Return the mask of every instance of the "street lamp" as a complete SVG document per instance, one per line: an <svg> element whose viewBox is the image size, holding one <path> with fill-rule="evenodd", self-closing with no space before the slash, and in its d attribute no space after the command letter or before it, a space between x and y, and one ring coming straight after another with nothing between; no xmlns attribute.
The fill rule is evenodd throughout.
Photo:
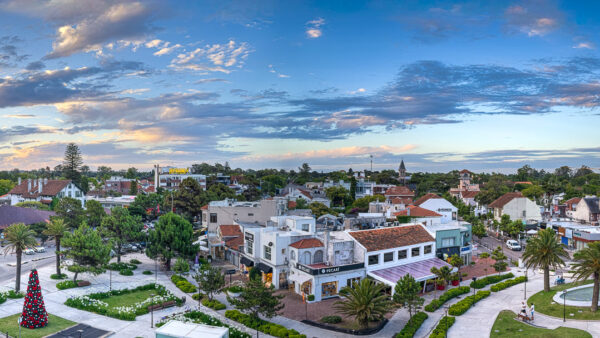
<svg viewBox="0 0 600 338"><path fill-rule="evenodd" d="M150 309L151 307L151 328L153 328L153 313L154 305L151 301ZM151 300L154 296L154 294L152 293L150 294Z"/></svg>
<svg viewBox="0 0 600 338"><path fill-rule="evenodd" d="M445 312L445 317L443 318L445 326L445 331L444 336L445 338L447 337L448 323L448 319L447 321L448 316L448 312L449 306L444 306Z"/></svg>
<svg viewBox="0 0 600 338"><path fill-rule="evenodd" d="M109 268L109 291L112 291L112 269Z"/></svg>
<svg viewBox="0 0 600 338"><path fill-rule="evenodd" d="M563 322L566 322L566 298L568 291L569 290L565 290L563 293Z"/></svg>

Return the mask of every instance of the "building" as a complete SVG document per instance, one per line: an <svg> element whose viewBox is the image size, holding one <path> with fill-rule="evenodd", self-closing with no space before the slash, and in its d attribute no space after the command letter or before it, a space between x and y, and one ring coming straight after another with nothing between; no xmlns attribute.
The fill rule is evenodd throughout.
<svg viewBox="0 0 600 338"><path fill-rule="evenodd" d="M395 198L406 199L410 199L411 202L415 195L415 193L406 186L393 186L391 187L390 187L386 190L384 195L386 199L386 201L390 202Z"/></svg>
<svg viewBox="0 0 600 338"><path fill-rule="evenodd" d="M472 240L472 227L470 223L455 221L451 223L427 225L426 228L434 237L436 241L436 257L444 260L445 261L450 257L455 254L459 255L463 260L464 264L470 264L472 257L472 248L471 244Z"/></svg>
<svg viewBox="0 0 600 338"><path fill-rule="evenodd" d="M12 205L22 202L29 201L37 201L46 204L50 204L53 198L57 198L70 197L79 200L84 206L85 196L82 189L70 180L49 180L44 178L22 180L19 178L16 186L8 192Z"/></svg>
<svg viewBox="0 0 600 338"><path fill-rule="evenodd" d="M13 224L19 223L23 223L27 225L38 223L47 223L50 221L50 217L55 215L54 211L49 211L39 210L31 208L10 206L0 206L0 230L2 230L9 226Z"/></svg>
<svg viewBox="0 0 600 338"><path fill-rule="evenodd" d="M110 191L119 193L123 195L128 195L131 191L131 182L136 179L129 179L122 177L114 176L109 179L105 181L104 190L106 192Z"/></svg>
<svg viewBox="0 0 600 338"><path fill-rule="evenodd" d="M411 205L405 209L400 211L393 214L394 217L405 216L411 220L407 223L417 223L425 225L439 224L442 223L442 215L434 211L417 206Z"/></svg>
<svg viewBox="0 0 600 338"><path fill-rule="evenodd" d="M406 168L403 160L401 160L398 171L400 184L405 185L407 184L411 177L409 176L407 176Z"/></svg>
<svg viewBox="0 0 600 338"><path fill-rule="evenodd" d="M331 202L323 193L319 193L318 190L309 191L303 187L294 185L288 185L284 190L282 197L286 198L288 201L292 201L297 202L298 199L303 199L309 204L313 202L317 202L323 204L328 207L330 207Z"/></svg>
<svg viewBox="0 0 600 338"><path fill-rule="evenodd" d="M224 245L216 249L215 256L223 259L236 266L240 266L240 253L242 250L244 242L240 224L233 224L231 225L219 225L217 232L217 239Z"/></svg>
<svg viewBox="0 0 600 338"><path fill-rule="evenodd" d="M472 173L465 169L464 169L459 172L459 186L456 188L451 188L449 192L453 197L459 198L461 192L469 191L473 191L480 192L479 184L471 183L472 177Z"/></svg>
<svg viewBox="0 0 600 338"><path fill-rule="evenodd" d="M584 225L570 221L553 221L545 226L548 228L550 227L555 230L561 239L561 243L569 248L573 249L580 250L588 246L588 243L593 242L600 241L600 229L596 226Z"/></svg>
<svg viewBox="0 0 600 338"><path fill-rule="evenodd" d="M598 197L593 196L591 197L585 197L580 200L576 206L576 210L571 211L571 216L574 220L594 225L598 225L598 222L600 218L600 201Z"/></svg>
<svg viewBox="0 0 600 338"><path fill-rule="evenodd" d="M103 208L110 209L117 207L121 207L126 208L132 203L133 203L136 197L135 195L126 195L115 197L111 196L105 197L94 196L88 195L86 197L86 201L93 200L97 201L101 204Z"/></svg>
<svg viewBox="0 0 600 338"><path fill-rule="evenodd" d="M564 217L573 218L573 212L577 211L577 207L578 203L582 200L578 197L575 197L568 200L563 203L565 206L565 211L564 215L561 215Z"/></svg>
<svg viewBox="0 0 600 338"><path fill-rule="evenodd" d="M207 180L206 175L196 174L192 174L190 168L161 167L158 165L154 166L155 177L154 188L162 188L168 190L176 190L184 179L189 178L195 179L198 182L202 189L206 189L207 185ZM229 183L227 181L227 186Z"/></svg>
<svg viewBox="0 0 600 338"><path fill-rule="evenodd" d="M437 195L432 193L428 193L415 201L414 205L429 210L433 211L441 215L441 223L447 223L451 221L456 221L457 219L458 208L451 203L445 199Z"/></svg>
<svg viewBox="0 0 600 338"><path fill-rule="evenodd" d="M229 224L234 224L240 222L253 223L265 226L271 217L283 215L286 209L286 201L283 199L265 199L260 201L248 202L238 202L234 200L213 201L209 203L205 210L202 210L202 222L203 226L207 227L209 235L216 234L218 225Z"/></svg>
<svg viewBox="0 0 600 338"><path fill-rule="evenodd" d="M493 212L493 215L496 220L500 221L502 215L509 215L511 220L535 221L539 221L542 219L541 215L540 208L536 203L523 196L520 192L511 192L503 195L488 205L488 209Z"/></svg>

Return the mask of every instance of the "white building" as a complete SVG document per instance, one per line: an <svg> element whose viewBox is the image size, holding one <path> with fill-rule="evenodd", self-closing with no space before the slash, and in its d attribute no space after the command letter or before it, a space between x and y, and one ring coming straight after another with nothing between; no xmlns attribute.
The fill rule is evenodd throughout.
<svg viewBox="0 0 600 338"><path fill-rule="evenodd" d="M86 196L86 201L93 200L97 201L101 204L103 208L111 209L115 207L128 207L132 203L133 203L136 197L135 195L126 195L115 197L110 196L106 197L92 196Z"/></svg>
<svg viewBox="0 0 600 338"><path fill-rule="evenodd" d="M519 192L510 192L512 193L507 193L497 199L488 205L488 209L492 211L495 219L499 221L504 214L509 215L511 220L538 221L542 219L540 208L536 203L525 197Z"/></svg>
<svg viewBox="0 0 600 338"><path fill-rule="evenodd" d="M414 204L415 205L425 209L430 210L442 215L441 223L446 223L457 220L458 208L451 203L445 199L437 195L432 193L428 193L417 200Z"/></svg>
<svg viewBox="0 0 600 338"><path fill-rule="evenodd" d="M57 198L70 197L79 200L84 206L85 197L83 190L70 180L49 180L44 178L22 180L19 178L16 186L8 192L8 196L10 199L10 204L14 205L21 202L30 201L35 201L47 204L51 204L53 198Z"/></svg>
<svg viewBox="0 0 600 338"><path fill-rule="evenodd" d="M249 202L240 202L233 200L211 201L202 211L202 224L208 228L208 234L216 234L218 225L229 224L233 224L237 222L252 223L265 226L271 217L283 215L286 209L286 200L278 198Z"/></svg>
<svg viewBox="0 0 600 338"><path fill-rule="evenodd" d="M182 181L187 178L193 178L198 182L202 189L206 189L207 186L206 181L206 175L196 174L192 174L190 168L161 167L158 165L154 165L155 177L154 187L158 188L162 188L168 190L174 190L178 189Z"/></svg>

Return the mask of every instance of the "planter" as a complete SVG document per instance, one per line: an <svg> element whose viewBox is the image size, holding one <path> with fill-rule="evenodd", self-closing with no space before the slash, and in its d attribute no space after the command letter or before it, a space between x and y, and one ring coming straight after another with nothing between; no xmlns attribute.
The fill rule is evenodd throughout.
<svg viewBox="0 0 600 338"><path fill-rule="evenodd" d="M450 283L452 283L452 286L457 286L461 283L457 280L454 280Z"/></svg>
<svg viewBox="0 0 600 338"><path fill-rule="evenodd" d="M445 290L445 285L437 285L437 290Z"/></svg>

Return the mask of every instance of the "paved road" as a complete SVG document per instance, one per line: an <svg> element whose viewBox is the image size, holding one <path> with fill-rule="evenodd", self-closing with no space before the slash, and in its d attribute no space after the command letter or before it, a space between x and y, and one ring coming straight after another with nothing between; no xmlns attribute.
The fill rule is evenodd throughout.
<svg viewBox="0 0 600 338"><path fill-rule="evenodd" d="M22 255L22 262L28 262L22 265L23 266L22 271L27 271L33 266L38 269L50 265L55 264L55 247L53 242L47 242L43 245L46 249L46 253L36 253L32 255ZM8 281L14 281L16 273L16 266L10 266L8 265L16 263L16 254L8 254L4 255L4 248L0 248L2 253L0 256L0 283L3 284ZM44 257L50 257L52 258L38 260Z"/></svg>
<svg viewBox="0 0 600 338"><path fill-rule="evenodd" d="M509 258L507 259L517 261L522 255L522 251L514 251L506 247L505 241L496 238L492 236L488 236L481 239L478 243L482 243L479 246L479 252L489 252L493 251L496 247L501 246L504 250L504 254Z"/></svg>

